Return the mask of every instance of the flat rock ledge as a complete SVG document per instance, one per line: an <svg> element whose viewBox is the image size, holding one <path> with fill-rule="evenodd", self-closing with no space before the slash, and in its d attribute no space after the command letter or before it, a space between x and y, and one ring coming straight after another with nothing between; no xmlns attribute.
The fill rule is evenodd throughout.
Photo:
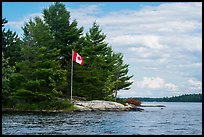
<svg viewBox="0 0 204 137"><path fill-rule="evenodd" d="M75 108L74 112L93 111L140 111L145 110L139 107L141 106L134 106L136 105L126 103L125 105L124 105L120 103L108 101L101 100L83 101L78 101L76 100L72 102L74 105L76 109ZM70 111L60 110L20 110L13 108L6 108L2 109L2 112L68 112Z"/></svg>
<svg viewBox="0 0 204 137"><path fill-rule="evenodd" d="M75 101L73 102L75 107L76 107L76 110L74 111L141 111L144 109L136 107L135 105L129 104L124 105L120 103L108 101L98 100L93 100L91 101Z"/></svg>

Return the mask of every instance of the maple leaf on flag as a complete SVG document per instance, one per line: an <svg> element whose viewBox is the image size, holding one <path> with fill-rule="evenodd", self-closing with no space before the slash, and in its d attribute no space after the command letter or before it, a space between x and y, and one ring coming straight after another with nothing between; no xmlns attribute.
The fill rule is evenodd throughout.
<svg viewBox="0 0 204 137"><path fill-rule="evenodd" d="M73 51L73 61L74 61L80 64L80 65L84 65L84 60L83 59L77 52Z"/></svg>

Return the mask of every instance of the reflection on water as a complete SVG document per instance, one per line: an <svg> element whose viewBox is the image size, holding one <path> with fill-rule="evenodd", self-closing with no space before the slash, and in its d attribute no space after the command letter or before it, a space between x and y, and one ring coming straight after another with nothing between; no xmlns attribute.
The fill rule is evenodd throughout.
<svg viewBox="0 0 204 137"><path fill-rule="evenodd" d="M143 112L130 112L126 111L116 112L104 112L100 111L96 112L84 112L62 113L3 113L2 120L2 134L8 134L15 135L13 134L36 135L61 135L114 135L131 135L135 134L144 135L162 135L160 134L169 135L202 135L202 103L188 103L162 102L158 103L156 104L163 104L167 106L162 109L158 107L145 107Z"/></svg>

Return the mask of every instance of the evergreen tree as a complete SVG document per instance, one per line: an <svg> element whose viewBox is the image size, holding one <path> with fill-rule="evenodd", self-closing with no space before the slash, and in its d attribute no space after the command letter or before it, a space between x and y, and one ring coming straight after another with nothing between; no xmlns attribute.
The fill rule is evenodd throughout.
<svg viewBox="0 0 204 137"><path fill-rule="evenodd" d="M123 57L122 53L113 53L113 56L111 57L113 61L111 61L115 64L113 64L112 75L112 80L111 80L114 85L114 87L113 85L110 93L110 91L108 92L112 95L112 99L115 93L115 99L117 96L117 91L122 90L128 90L130 89L130 85L134 82L131 82L130 80L133 76L134 75L130 76L127 76L128 72L128 67L129 65L124 63L123 61Z"/></svg>
<svg viewBox="0 0 204 137"><path fill-rule="evenodd" d="M62 62L62 66L65 67L67 66L67 62L70 62L71 60L72 49L74 49L73 43L79 49L81 44L79 43L82 35L83 29L82 27L78 28L77 27L77 22L75 19L72 23L70 20L70 12L66 10L65 5L59 2L56 2L48 8L43 10L43 14L44 20L50 31L54 40L54 44L52 45L54 48L61 49L60 54Z"/></svg>
<svg viewBox="0 0 204 137"><path fill-rule="evenodd" d="M2 50L4 54L5 57L3 58L9 58L8 62L9 64L9 66L14 66L16 61L17 62L22 59L20 58L21 56L19 52L20 51L21 41L17 34L15 33L17 32L12 32L9 28L7 31L4 27L6 23L7 23L9 22L5 19L7 18L2 18Z"/></svg>
<svg viewBox="0 0 204 137"><path fill-rule="evenodd" d="M74 84L73 88L74 90L73 94L79 96L83 96L87 98L88 100L95 99L102 99L106 96L104 90L103 92L104 82L105 82L108 75L108 70L106 62L106 57L105 57L108 52L111 53L111 49L108 45L104 40L106 36L105 35L101 33L101 31L96 23L94 23L93 26L86 35L85 39L83 43L82 51L79 53L84 57L85 65L83 66L75 65L74 74Z"/></svg>
<svg viewBox="0 0 204 137"><path fill-rule="evenodd" d="M2 106L7 106L10 100L9 96L11 95L11 85L12 83L10 81L11 76L14 72L15 71L15 67L10 67L8 62L9 58L4 59L6 58L4 58L4 54L2 51Z"/></svg>
<svg viewBox="0 0 204 137"><path fill-rule="evenodd" d="M74 85L75 83L74 91L76 92L72 93L79 96L83 96L90 100L93 99L112 99L114 98L114 94L117 90L124 89L131 85L132 83L127 81L133 76L128 77L127 75L128 71L128 65L124 64L122 59L123 57L121 53L113 53L112 48L105 41L106 36L95 22L94 22L92 27L90 29L86 34L84 45L82 50L81 53L85 58L86 65L82 67L80 66L76 66L77 70L77 73L75 70L74 77L75 78Z"/></svg>
<svg viewBox="0 0 204 137"><path fill-rule="evenodd" d="M19 52L21 59L16 62L16 69L17 71L10 76L11 87L10 87L13 99L15 99L31 103L46 100L52 100L57 97L64 97L70 94L70 83L72 56L72 50L78 52L84 59L85 64L84 66L74 63L73 95L84 97L88 100L97 99L114 100L114 95L118 90L123 89L123 90L128 89L132 82L129 81L132 76L127 76L128 70L128 65L123 62L123 57L121 53L114 53L110 45L105 41L106 35L102 31L98 25L94 22L92 27L88 31L85 36L82 36L83 28L77 28L77 21L70 22L70 13L66 10L65 6L59 2L56 2L46 9L43 10L43 15L44 19L37 17L28 21L22 28L24 32L23 43L21 44Z"/></svg>
<svg viewBox="0 0 204 137"><path fill-rule="evenodd" d="M21 56L19 52L20 51L21 41L16 32L12 32L9 28L7 31L4 27L6 23L8 23L9 22L5 19L7 18L2 18L2 106L10 106L12 101L11 98L12 90L12 86L13 84L11 80L13 75L16 70L15 67L15 63L21 60Z"/></svg>
<svg viewBox="0 0 204 137"><path fill-rule="evenodd" d="M13 87L18 90L15 92L14 96L17 96L22 95L22 91L25 95L30 95L30 98L27 100L27 96L21 97L27 101L39 101L50 99L53 97L64 97L62 93L66 90L62 87L67 87L66 78L66 70L61 69L59 57L59 52L61 51L56 49L50 50L49 50L45 47L39 47L29 46L25 45L22 49L22 53L24 61L17 63L16 67L18 68L23 80L19 83L23 87L17 87L19 88ZM14 82L15 80L20 77L16 77L12 79Z"/></svg>
<svg viewBox="0 0 204 137"><path fill-rule="evenodd" d="M36 17L32 20L31 18L27 23L25 23L24 27L22 27L24 33L23 38L24 43L26 43L27 45L36 46L40 46L38 47L44 46L50 49L51 49L51 46L54 45L54 40L51 34L47 25L46 26L42 19L38 17Z"/></svg>
<svg viewBox="0 0 204 137"><path fill-rule="evenodd" d="M71 22L70 19L70 12L66 10L65 5L59 2L55 2L54 4L47 8L43 10L43 15L45 24L47 25L51 34L53 38L54 43L52 44L51 48L55 48L60 49L60 53L61 65L63 69L67 70L67 75L66 73L67 79L68 87L66 87L67 93L66 91L67 96L70 96L70 91L71 93L70 87L71 83L70 79L71 71L72 53L72 49L73 50L80 52L82 50L84 39L82 35L83 29L83 27L77 27L77 21L75 20Z"/></svg>
<svg viewBox="0 0 204 137"><path fill-rule="evenodd" d="M36 17L33 22L31 19L23 28L24 32L24 42L21 50L21 54L24 61L18 62L16 66L19 71L13 78L13 82L18 81L18 79L22 79L18 86L12 87L17 91L14 96L25 95L33 96L36 100L38 96L43 96L41 99L48 99L55 96L64 97L64 93L66 93L67 81L67 70L61 68L60 59L60 49L55 48L51 48L51 44L53 44L53 40L50 33L48 28L39 17Z"/></svg>

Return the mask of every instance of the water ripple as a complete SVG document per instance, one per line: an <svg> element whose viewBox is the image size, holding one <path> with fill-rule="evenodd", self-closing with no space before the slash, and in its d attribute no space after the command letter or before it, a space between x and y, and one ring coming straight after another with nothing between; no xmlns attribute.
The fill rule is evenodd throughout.
<svg viewBox="0 0 204 137"><path fill-rule="evenodd" d="M2 134L9 135L189 135L202 135L202 103L166 103L166 108L163 110L156 108L145 108L145 111L141 112L129 112L125 111L119 112L87 112L65 113L4 113L2 116Z"/></svg>

